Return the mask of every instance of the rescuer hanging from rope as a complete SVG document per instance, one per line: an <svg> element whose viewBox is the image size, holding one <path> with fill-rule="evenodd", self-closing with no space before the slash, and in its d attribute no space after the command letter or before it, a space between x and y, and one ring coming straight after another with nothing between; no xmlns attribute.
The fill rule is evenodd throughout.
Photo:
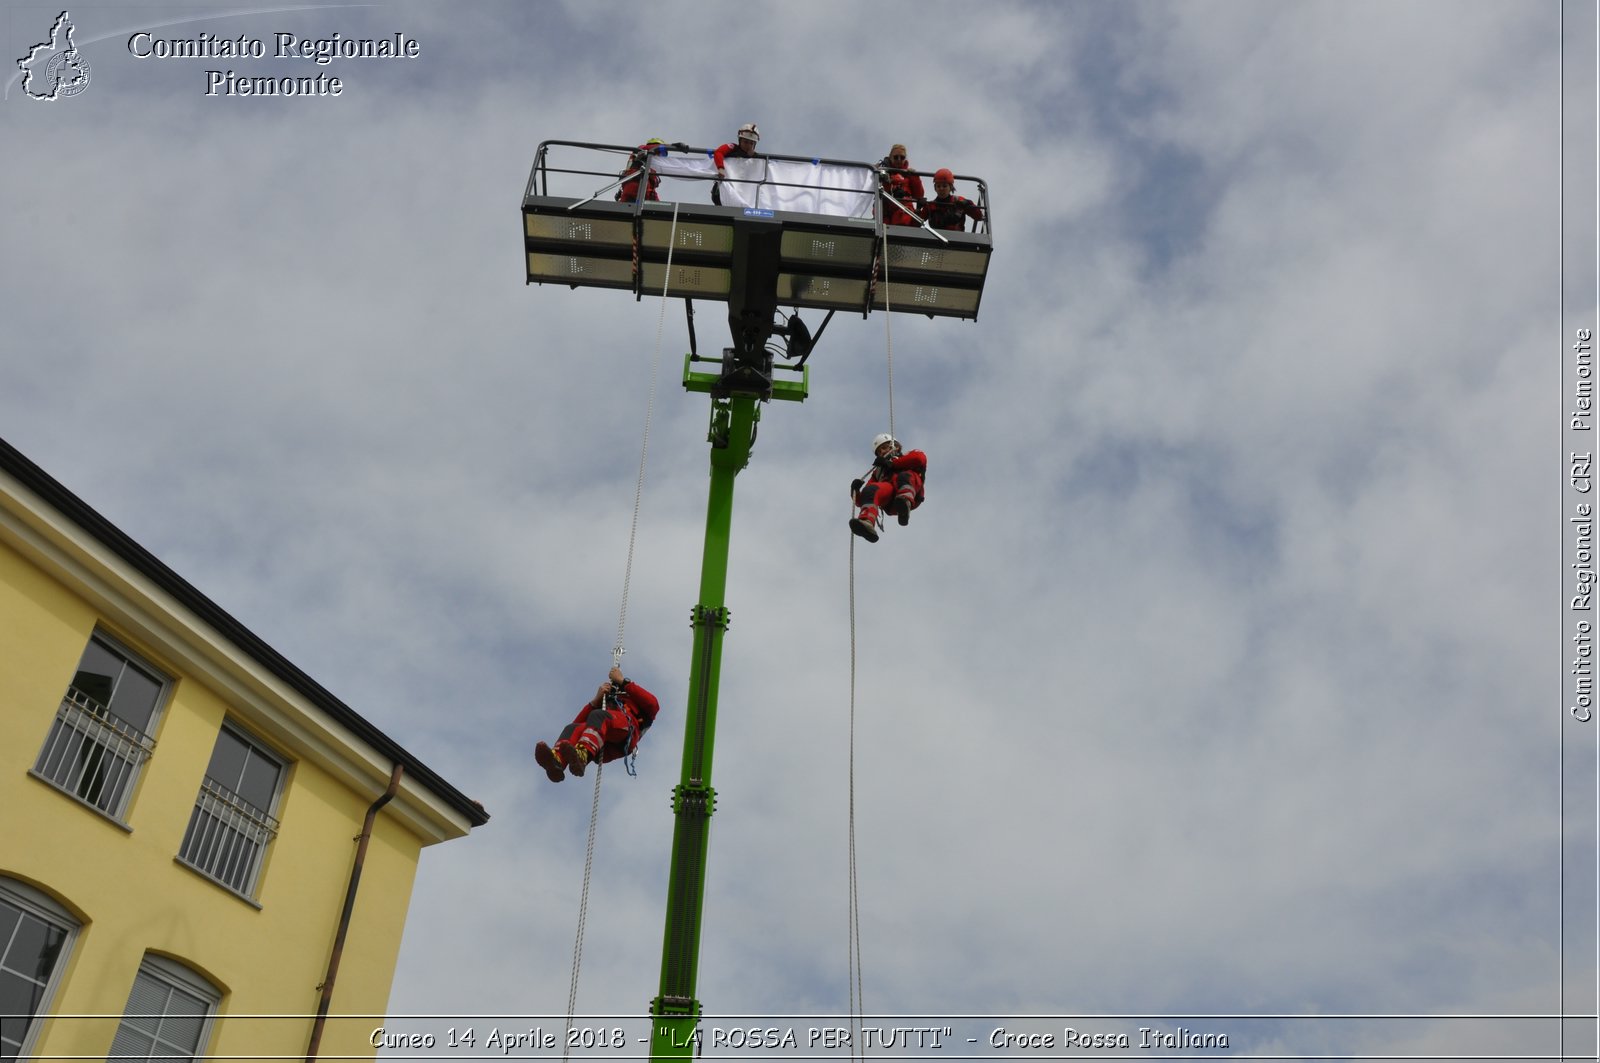
<svg viewBox="0 0 1600 1063"><path fill-rule="evenodd" d="M923 500L927 461L925 453L919 450L903 451L899 442L885 432L873 439L874 463L864 476L851 483L851 495L860 511L849 521L852 532L870 542L878 541L884 511L895 514L901 526L908 524L911 511L919 507Z"/></svg>
<svg viewBox="0 0 1600 1063"><path fill-rule="evenodd" d="M613 666L606 682L601 684L593 698L582 706L573 721L562 730L554 748L541 740L535 747L535 760L552 782L561 782L566 771L581 778L588 763L597 760L604 763L630 755L635 751L642 735L652 724L660 707L656 697L647 690L625 677L619 667Z"/></svg>

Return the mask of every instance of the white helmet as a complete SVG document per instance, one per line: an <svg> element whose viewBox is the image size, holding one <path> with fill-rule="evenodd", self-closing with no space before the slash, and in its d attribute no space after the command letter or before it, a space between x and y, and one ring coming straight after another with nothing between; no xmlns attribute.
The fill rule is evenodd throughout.
<svg viewBox="0 0 1600 1063"><path fill-rule="evenodd" d="M884 444L891 444L895 449L899 449L899 444L890 433L882 433L873 438L872 450L875 455Z"/></svg>
<svg viewBox="0 0 1600 1063"><path fill-rule="evenodd" d="M747 139L757 143L761 140L758 128L754 122L742 125L738 131L738 139Z"/></svg>

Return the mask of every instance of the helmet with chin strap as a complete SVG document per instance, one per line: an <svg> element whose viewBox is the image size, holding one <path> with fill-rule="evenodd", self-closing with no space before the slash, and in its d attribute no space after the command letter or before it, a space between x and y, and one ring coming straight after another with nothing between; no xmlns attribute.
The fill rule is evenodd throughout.
<svg viewBox="0 0 1600 1063"><path fill-rule="evenodd" d="M872 449L875 456L885 444L891 445L893 449L897 451L900 449L900 445L890 433L882 433L873 438Z"/></svg>
<svg viewBox="0 0 1600 1063"><path fill-rule="evenodd" d="M754 143L758 143L760 139L760 135L757 125L753 122L742 125L738 131L738 139L743 140L747 139Z"/></svg>

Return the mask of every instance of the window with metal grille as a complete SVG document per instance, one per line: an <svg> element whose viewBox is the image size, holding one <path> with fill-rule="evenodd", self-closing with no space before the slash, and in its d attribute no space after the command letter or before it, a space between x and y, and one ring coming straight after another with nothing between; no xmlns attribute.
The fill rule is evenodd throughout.
<svg viewBox="0 0 1600 1063"><path fill-rule="evenodd" d="M0 1060L16 1060L29 1050L36 1017L45 1011L79 926L72 916L44 894L13 879L0 877Z"/></svg>
<svg viewBox="0 0 1600 1063"><path fill-rule="evenodd" d="M139 969L108 1057L108 1063L136 1060L195 1060L209 1037L211 1021L221 996L218 990L198 974L169 959L147 953Z"/></svg>
<svg viewBox="0 0 1600 1063"><path fill-rule="evenodd" d="M277 832L278 824L272 815L283 771L283 763L237 729L225 725L221 730L177 859L242 895L253 898L266 847Z"/></svg>
<svg viewBox="0 0 1600 1063"><path fill-rule="evenodd" d="M148 759L155 744L150 735L169 684L166 679L105 636L97 634L90 639L74 677L61 702L49 734L31 773L121 822L141 766Z"/></svg>

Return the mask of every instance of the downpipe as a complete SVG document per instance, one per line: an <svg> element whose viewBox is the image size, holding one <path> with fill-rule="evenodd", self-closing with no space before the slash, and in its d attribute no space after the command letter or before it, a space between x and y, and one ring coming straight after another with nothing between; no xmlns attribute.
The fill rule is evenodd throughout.
<svg viewBox="0 0 1600 1063"><path fill-rule="evenodd" d="M397 795L403 772L403 764L395 763L388 787L367 810L361 832L357 839L357 848L346 891L338 927L329 958L325 976L320 988L320 997L304 1063L314 1063L319 1057L320 1045L328 1014L363 868L377 813Z"/></svg>

